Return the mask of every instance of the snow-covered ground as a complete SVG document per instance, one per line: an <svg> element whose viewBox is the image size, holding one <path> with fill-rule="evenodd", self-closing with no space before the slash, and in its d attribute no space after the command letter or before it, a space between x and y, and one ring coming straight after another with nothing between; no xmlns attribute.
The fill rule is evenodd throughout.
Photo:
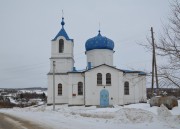
<svg viewBox="0 0 180 129"><path fill-rule="evenodd" d="M94 106L89 107L79 106L68 107L68 105L62 105L56 106L56 110L54 112L52 106L47 106L45 105L37 107L18 108L8 109L0 109L0 113L1 112L9 114L41 124L44 128L63 129L172 129L180 129L180 107L174 107L170 112L165 106L157 107L151 107L146 103L139 104L134 104L123 106L114 106L114 108L97 108ZM180 106L180 100L179 103Z"/></svg>
<svg viewBox="0 0 180 129"><path fill-rule="evenodd" d="M47 95L47 90L42 91L44 90L19 90L20 93L32 93L41 94L45 93L46 97Z"/></svg>

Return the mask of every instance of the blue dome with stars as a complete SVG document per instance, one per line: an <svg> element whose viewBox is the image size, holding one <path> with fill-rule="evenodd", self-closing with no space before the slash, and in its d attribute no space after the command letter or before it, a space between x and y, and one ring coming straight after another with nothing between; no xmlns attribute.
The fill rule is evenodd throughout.
<svg viewBox="0 0 180 129"><path fill-rule="evenodd" d="M114 42L110 39L106 37L101 35L99 30L99 34L96 36L87 40L85 45L86 49L86 51L87 51L95 49L106 49L113 50L114 48Z"/></svg>

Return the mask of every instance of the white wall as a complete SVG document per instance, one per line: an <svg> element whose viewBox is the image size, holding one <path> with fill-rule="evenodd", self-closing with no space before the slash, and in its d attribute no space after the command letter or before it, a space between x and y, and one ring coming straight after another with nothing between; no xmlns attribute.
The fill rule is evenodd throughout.
<svg viewBox="0 0 180 129"><path fill-rule="evenodd" d="M139 76L139 81L140 79L139 86L139 96L140 94L139 99L141 101L147 101L146 90L146 76Z"/></svg>
<svg viewBox="0 0 180 129"><path fill-rule="evenodd" d="M64 59L66 58L62 59L50 59L50 67L51 65L50 69L50 73L54 72L53 71L53 61L55 61L55 72L58 73L64 73L72 71L74 66L74 60L72 58L68 59Z"/></svg>
<svg viewBox="0 0 180 129"><path fill-rule="evenodd" d="M51 40L52 45L51 43L51 57L73 57L73 50L74 44L71 40L67 40L62 36L61 36L56 39L58 40L52 41ZM63 53L59 53L59 40L62 39L64 40L64 52Z"/></svg>
<svg viewBox="0 0 180 129"><path fill-rule="evenodd" d="M56 103L60 104L61 103L67 103L70 105L83 105L84 103L84 94L85 96L85 104L88 105L100 105L100 92L104 87L108 90L109 94L109 104L112 105L121 105L133 103L137 103L141 101L146 101L146 78L145 76L141 76L136 73L129 73L125 74L122 72L113 68L104 65L93 69L92 69L84 73L69 73L65 75L56 75L55 78L55 85ZM52 75L48 75L48 104L52 104L53 100L52 96L53 90ZM124 84L125 80L129 82L129 95L124 95ZM61 82L63 86L63 92L62 96L58 96L57 91L58 91L57 86ZM101 86L97 85L97 73L102 73L102 80L103 82ZM83 95L78 95L78 82L82 82L83 84ZM111 85L106 85L106 73L111 73ZM71 95L76 93L76 96ZM84 91L84 85L85 87L85 94ZM84 84L84 80L85 78L85 82Z"/></svg>
<svg viewBox="0 0 180 129"><path fill-rule="evenodd" d="M68 103L68 86L69 84L68 75L55 75L55 103L59 104L64 103ZM47 103L49 104L52 104L53 102L53 77L52 75L48 75L48 97L47 101L48 99ZM62 85L62 95L58 95L58 84L61 83Z"/></svg>
<svg viewBox="0 0 180 129"><path fill-rule="evenodd" d="M74 62L73 51L74 44L71 40L67 40L63 37L61 36L56 39L58 40L52 41L51 47L51 51L50 66L50 71L52 74L53 70L53 61L55 61L56 68L56 72L61 73L59 72L63 73L67 72L72 71L72 70L74 66ZM64 40L64 51L63 53L59 53L59 40L62 39Z"/></svg>
<svg viewBox="0 0 180 129"><path fill-rule="evenodd" d="M69 75L69 81L68 92L69 90L68 95L68 101L69 105L83 105L84 103L84 74L82 73L71 73L67 74ZM83 84L83 95L78 95L78 82L82 82ZM77 95L75 96L71 95L73 94Z"/></svg>
<svg viewBox="0 0 180 129"><path fill-rule="evenodd" d="M98 67L94 69L90 70L89 71L85 73L85 88L86 86L85 93L86 105L100 105L100 91L105 88L106 89L108 90L109 94L109 103L110 105L119 104L122 102L122 98L123 98L119 91L122 91L121 87L120 89L121 83L120 85L121 79L118 78L122 78L123 74L123 73L116 70L107 66L103 66L105 65ZM100 86L97 85L97 73L102 73L103 84ZM106 73L111 73L111 84L110 86L106 85ZM110 99L113 98L113 100Z"/></svg>
<svg viewBox="0 0 180 129"><path fill-rule="evenodd" d="M128 81L129 83L129 95L124 95L124 104L137 103L141 101L142 99L146 100L145 95L146 95L146 91L145 88L146 90L145 86L146 87L145 83L146 85L145 80L146 82L145 76L139 76L138 73L127 73L124 75L123 84L123 88L124 86L124 82Z"/></svg>
<svg viewBox="0 0 180 129"><path fill-rule="evenodd" d="M90 62L91 62L92 67L98 66L102 64L106 64L112 66L113 66L113 55L114 51L106 49L93 49L95 50L86 51L87 59L87 63Z"/></svg>

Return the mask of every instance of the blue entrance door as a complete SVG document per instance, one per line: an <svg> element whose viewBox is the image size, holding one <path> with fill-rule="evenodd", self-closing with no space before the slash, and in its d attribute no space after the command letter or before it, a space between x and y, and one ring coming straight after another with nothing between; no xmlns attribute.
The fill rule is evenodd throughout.
<svg viewBox="0 0 180 129"><path fill-rule="evenodd" d="M100 106L103 107L108 107L109 105L109 93L106 89L102 89L104 90L101 90L100 95Z"/></svg>

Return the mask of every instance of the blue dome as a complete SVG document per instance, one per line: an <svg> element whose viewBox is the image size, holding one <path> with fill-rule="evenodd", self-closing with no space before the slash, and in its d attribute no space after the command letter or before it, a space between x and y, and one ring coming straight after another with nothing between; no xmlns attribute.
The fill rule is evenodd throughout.
<svg viewBox="0 0 180 129"><path fill-rule="evenodd" d="M106 49L113 50L114 48L114 42L110 39L101 35L99 30L99 34L96 36L87 40L85 45L86 49L86 51L92 50L95 49Z"/></svg>

